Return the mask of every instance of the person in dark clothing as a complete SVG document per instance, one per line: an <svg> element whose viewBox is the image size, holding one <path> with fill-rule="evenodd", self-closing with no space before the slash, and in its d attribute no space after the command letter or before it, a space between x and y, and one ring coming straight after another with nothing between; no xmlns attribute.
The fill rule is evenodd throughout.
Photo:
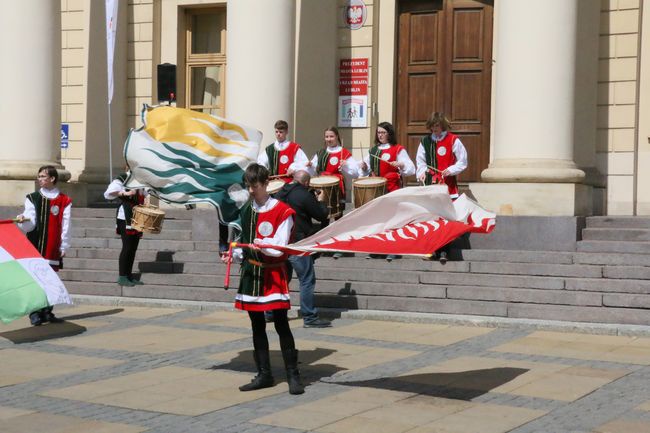
<svg viewBox="0 0 650 433"><path fill-rule="evenodd" d="M291 183L285 185L275 196L279 200L285 202L296 212L295 221L294 243L310 236L328 224L329 218L329 212L323 200L324 196L321 190L317 196L309 190L310 176L308 172L300 170L295 172ZM295 256L291 255L288 260L295 271L300 284L300 310L305 328L321 328L331 326L331 322L318 317L318 312L314 305L314 292L316 280L314 266L314 259L313 255L305 256ZM320 222L320 227L314 227L313 220Z"/></svg>

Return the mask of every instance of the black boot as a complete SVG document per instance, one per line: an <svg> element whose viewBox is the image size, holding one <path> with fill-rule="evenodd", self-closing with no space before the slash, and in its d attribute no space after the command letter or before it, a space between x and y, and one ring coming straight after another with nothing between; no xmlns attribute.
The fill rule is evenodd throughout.
<svg viewBox="0 0 650 433"><path fill-rule="evenodd" d="M270 363L270 357L268 349L266 350L255 350L253 354L258 373L251 381L250 383L243 385L239 387L240 391L250 391L274 386L274 379L271 372Z"/></svg>
<svg viewBox="0 0 650 433"><path fill-rule="evenodd" d="M295 349L288 349L282 351L283 358L285 365L290 394L300 394L304 393L304 386L301 381L300 377L300 373L298 367L298 351Z"/></svg>

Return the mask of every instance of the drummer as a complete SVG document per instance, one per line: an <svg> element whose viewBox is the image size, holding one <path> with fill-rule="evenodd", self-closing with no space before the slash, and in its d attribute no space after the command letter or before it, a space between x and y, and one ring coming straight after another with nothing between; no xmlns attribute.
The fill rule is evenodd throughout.
<svg viewBox="0 0 650 433"><path fill-rule="evenodd" d="M358 177L358 173L359 169L357 161L347 149L343 147L339 132L336 127L332 126L324 130L324 140L325 148L321 149L312 159L309 164L310 172L311 175L326 176L336 176L340 180L339 184L341 195L341 202L345 202L345 178L352 179Z"/></svg>
<svg viewBox="0 0 650 433"><path fill-rule="evenodd" d="M366 176L370 175L386 178L386 192L392 192L403 187L402 177L411 176L415 174L415 166L404 147L397 143L395 131L393 125L388 122L382 122L378 124L375 136L375 145L370 149L368 154L360 164L360 176ZM385 258L388 262L398 258L400 256L390 254L385 256L383 255L370 254L365 258Z"/></svg>
<svg viewBox="0 0 650 433"><path fill-rule="evenodd" d="M260 153L258 157L257 163L264 166L269 170L270 178L277 178L281 179L286 183L292 182L293 172L305 169L309 162L308 158L298 143L288 140L288 123L284 120L277 120L274 125L276 141L267 146L264 152Z"/></svg>
<svg viewBox="0 0 650 433"><path fill-rule="evenodd" d="M393 125L388 122L382 122L378 124L375 137L375 144L369 151L369 153L360 164L359 176L376 176L386 178L386 187L387 193L402 188L402 178L406 176L411 176L415 174L415 166L404 147L397 143Z"/></svg>

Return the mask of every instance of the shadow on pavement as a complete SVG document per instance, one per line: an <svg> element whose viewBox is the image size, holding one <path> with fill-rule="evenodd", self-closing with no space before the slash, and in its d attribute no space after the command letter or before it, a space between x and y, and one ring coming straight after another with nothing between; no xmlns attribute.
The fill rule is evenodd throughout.
<svg viewBox="0 0 650 433"><path fill-rule="evenodd" d="M414 393L436 397L469 401L486 393L514 379L520 375L527 372L527 369L501 367L452 373L434 373L410 375L394 377L384 377L370 380L341 382L333 381L326 381L330 383L355 387L367 387L386 390Z"/></svg>
<svg viewBox="0 0 650 433"><path fill-rule="evenodd" d="M122 308L116 308L108 310L101 311L97 311L80 314L65 316L59 316L65 320L78 320L96 317L112 315L120 313L125 310ZM58 314L63 314L62 312Z"/></svg>
<svg viewBox="0 0 650 433"><path fill-rule="evenodd" d="M316 348L313 350L299 350L299 367L301 374L301 378L304 385L309 385L325 377L329 377L340 371L347 370L332 364L324 364L310 365L330 355L337 351L323 348ZM241 372L249 372L255 375L256 369L253 359L253 350L248 350L240 352L235 358L225 364L218 364L214 365L209 369L216 370L224 369ZM272 371L277 382L282 382L286 376L281 352L278 350L271 350L270 353Z"/></svg>
<svg viewBox="0 0 650 433"><path fill-rule="evenodd" d="M67 321L60 323L50 323L36 327L33 326L16 330L0 333L0 338L5 338L16 344L28 343L78 335L86 331L88 328Z"/></svg>

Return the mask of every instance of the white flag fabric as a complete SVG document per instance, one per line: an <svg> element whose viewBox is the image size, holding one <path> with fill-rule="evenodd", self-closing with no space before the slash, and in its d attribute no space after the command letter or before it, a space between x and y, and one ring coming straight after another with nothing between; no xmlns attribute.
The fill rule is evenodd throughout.
<svg viewBox="0 0 650 433"><path fill-rule="evenodd" d="M402 188L377 198L345 215L340 219L310 237L282 248L273 247L295 255L307 255L315 252L338 251L364 253L409 255L425 257L465 233L489 233L494 229L497 215L484 209L464 194L452 202L445 185L423 186Z"/></svg>
<svg viewBox="0 0 650 433"><path fill-rule="evenodd" d="M106 16L106 31L107 53L108 100L109 105L111 103L113 95L113 64L116 34L118 10L118 0L106 0L105 4Z"/></svg>
<svg viewBox="0 0 650 433"><path fill-rule="evenodd" d="M258 130L208 114L169 106L145 107L142 112L143 127L130 133L125 146L124 154L132 176L126 181L129 187L143 186L151 189L152 194L169 203L186 204L204 202L212 204L218 210L220 221L239 226L239 210L248 201L249 195L243 183L243 174L246 167L256 161L262 136Z"/></svg>

